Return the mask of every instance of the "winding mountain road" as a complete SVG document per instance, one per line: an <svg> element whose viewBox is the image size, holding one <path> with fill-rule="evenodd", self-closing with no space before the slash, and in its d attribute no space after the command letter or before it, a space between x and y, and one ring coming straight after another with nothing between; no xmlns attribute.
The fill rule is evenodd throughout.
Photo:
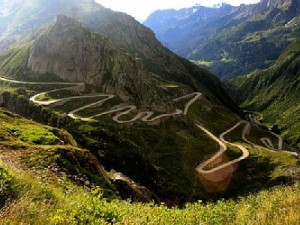
<svg viewBox="0 0 300 225"><path fill-rule="evenodd" d="M219 149L217 153L207 160L203 162L196 167L196 171L201 174L211 174L215 172L233 165L236 164L241 161L248 158L250 154L248 150L244 146L230 142L229 142L225 139L225 135L226 135L239 127L240 125L245 124L245 125L242 131L242 137L243 141L255 147L260 147L260 146L253 143L247 139L248 134L249 135L251 129L251 125L248 121L244 121L244 120L239 122L229 129L221 134L218 139L218 137L217 137L208 130L202 126L198 124L196 126L206 133L209 136L219 144ZM242 155L238 158L216 167L215 168L206 170L205 167L206 167L217 160L220 157L227 151L227 144L233 145L234 146L238 148L242 151ZM271 140L268 138L262 138L266 143L267 149L268 147L270 151L276 152L284 152L298 157L298 153L294 152L286 151L279 149L275 151L273 151L274 147ZM273 148L269 148L269 147L273 147Z"/></svg>
<svg viewBox="0 0 300 225"><path fill-rule="evenodd" d="M79 99L101 97L106 97L99 101L78 108L68 112L68 116L74 119L79 119L85 121L90 121L97 117L104 115L112 114L116 114L112 119L116 122L121 124L126 123L131 123L140 120L144 122L152 122L166 117L178 115L187 115L189 109L191 105L197 101L202 95L202 93L198 92L193 93L177 98L172 101L177 102L184 99L192 99L185 104L184 111L177 109L172 113L168 113L159 115L151 118L155 113L152 111L147 111L139 112L136 116L129 120L122 120L119 118L134 111L137 111L137 107L134 105L118 106L113 109L94 115L90 117L80 117L75 114L85 109L101 105L105 102L115 97L115 95L109 94L103 94L85 95L68 97L59 99L43 100L38 100L39 97L45 95L59 91L64 90L71 90L76 89L81 86L84 87L84 83L55 82L33 82L12 80L6 78L0 77L1 82L2 81L19 84L45 85L66 85L72 87L66 87L52 90L36 94L30 98L30 101L40 105L49 106L55 103L69 101L75 99Z"/></svg>
<svg viewBox="0 0 300 225"><path fill-rule="evenodd" d="M62 101L66 101L76 99L88 98L101 97L106 97L101 100L84 106L71 111L68 114L71 118L76 119L80 119L84 121L90 121L97 117L104 115L113 114L117 113L112 118L114 121L121 124L126 123L131 123L140 120L144 122L152 122L166 117L184 114L185 116L188 111L190 106L199 99L202 95L202 93L197 92L189 94L179 98L172 100L175 102L193 97L184 107L184 111L177 109L172 113L163 114L150 118L155 114L153 111L149 111L139 112L136 116L129 120L120 120L120 117L127 115L132 112L137 110L137 106L133 105L119 106L113 109L94 115L90 117L81 117L74 115L83 110L89 108L97 106L95 105L100 105L109 100L115 97L115 95L110 94L102 94L90 95L76 96L58 99L46 101L40 101L36 99L39 97L51 93L62 90L71 90L75 87L85 85L82 83L73 83L70 85L75 85L75 86L63 88L58 89L40 93L31 97L30 100L35 103L42 105L50 105L57 102ZM46 84L43 82L38 82L35 84ZM56 83L59 84L68 84L70 83ZM55 84L54 82L50 84Z"/></svg>
<svg viewBox="0 0 300 225"><path fill-rule="evenodd" d="M189 109L192 104L194 104L197 100L201 98L202 95L203 94L199 92L196 92L189 94L175 99L172 101L176 102L180 101L184 99L187 99L193 96L195 97L193 98L188 102L187 103L184 108L183 114L186 115L187 115Z"/></svg>
<svg viewBox="0 0 300 225"><path fill-rule="evenodd" d="M261 142L266 146L271 149L275 149L275 148L272 142L269 138L261 138ZM278 149L281 150L283 149L283 141L282 137L273 132L269 130L270 133L273 134L276 138L277 136L278 142ZM259 126L263 126L263 124L254 116L250 114L248 116L251 122ZM251 111L246 111L244 112L253 113L252 111Z"/></svg>
<svg viewBox="0 0 300 225"><path fill-rule="evenodd" d="M230 143L224 139L224 136L232 131L242 124L242 123L247 121L241 121L235 125L231 128L221 134L219 138L217 137L201 125L197 124L197 127L201 129L203 131L214 140L218 143L220 147L217 153L213 156L196 167L196 171L201 174L210 174L220 170L238 163L239 162L243 160L248 158L250 154L248 150L244 147L240 145L232 143ZM221 165L214 168L213 169L205 170L205 166L206 167L215 161L227 151L227 144L230 144L238 148L242 151L242 155L238 158ZM248 131L247 132L248 127L246 126L245 126L242 133L244 139Z"/></svg>
<svg viewBox="0 0 300 225"><path fill-rule="evenodd" d="M84 85L84 83L80 83L76 82L72 83L73 82L39 82L23 81L13 80L1 77L0 76L0 81L5 81L10 83L23 84L41 85L68 85L73 86Z"/></svg>
<svg viewBox="0 0 300 225"><path fill-rule="evenodd" d="M167 117L177 115L187 115L189 109L196 101L202 97L202 93L198 92L192 93L175 99L172 101L177 102L186 99L190 99L185 105L183 110L177 109L172 113L163 114L150 118L154 115L154 111L148 111L138 112L136 116L128 120L122 120L119 118L132 112L137 111L137 107L134 105L117 106L114 108L86 118L77 116L76 113L88 108L94 107L98 105L101 106L104 102L116 97L112 94L99 94L75 96L58 99L48 100L43 101L37 100L40 96L63 90L74 90L80 88L84 88L84 83L51 82L29 82L12 80L0 77L1 82L2 81L20 84L45 85L62 85L71 86L48 91L37 94L31 97L29 100L37 104L47 106L52 104L66 102L75 99L80 99L100 97L104 97L103 99L87 105L80 107L69 112L68 116L74 119L79 119L85 121L90 121L97 117L110 114L115 114L112 118L114 121L121 124L126 123L131 123L140 120L144 122L152 122ZM204 127L199 124L195 125L204 132L211 138L219 144L219 150L209 159L199 164L196 168L197 172L201 174L210 174L236 164L241 161L247 159L249 156L249 151L241 145L229 142L225 139L225 135L229 133L243 124L245 124L242 133L242 140L255 147L258 146L247 139L247 135L249 135L251 128L251 124L247 121L241 121L220 135L219 138ZM228 150L227 145L230 144L238 148L242 151L242 155L238 158L221 165L217 166L212 169L207 170L204 168L214 162L215 164L218 158ZM261 140L264 145L272 151L274 151L274 146L272 142L269 138L262 138ZM285 152L298 156L298 154L294 152L284 151L282 149L283 141L281 137L273 133L273 134L277 136L279 140L278 147L278 151Z"/></svg>

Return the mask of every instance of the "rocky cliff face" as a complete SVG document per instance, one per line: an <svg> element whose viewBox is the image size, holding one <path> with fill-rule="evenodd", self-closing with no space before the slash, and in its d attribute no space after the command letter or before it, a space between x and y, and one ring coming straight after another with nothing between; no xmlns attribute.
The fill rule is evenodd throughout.
<svg viewBox="0 0 300 225"><path fill-rule="evenodd" d="M153 74L146 69L142 61L125 51L116 47L112 42L98 33L93 32L72 18L60 15L46 28L41 33L36 40L33 41L30 47L27 65L27 73L22 75L23 81L26 77L33 79L47 75L54 75L62 80L72 82L82 82L99 87L99 91L115 94L128 103L138 103L142 106L162 112L173 110L172 99L168 92L159 86Z"/></svg>
<svg viewBox="0 0 300 225"><path fill-rule="evenodd" d="M297 0L261 0L260 5L264 6L266 8L270 7L271 8L285 8L289 7L293 5L296 5L297 1L299 4L299 1Z"/></svg>
<svg viewBox="0 0 300 225"><path fill-rule="evenodd" d="M191 76L190 72L179 57L172 53L159 42L157 40L153 31L137 22L134 18L123 13L118 14L106 8L99 8L98 10L82 15L80 20L88 27L94 31L98 32L109 38L111 40L119 47L125 49L137 57L141 58L145 61L145 65L149 70L158 74L165 79L179 81L194 87L195 88L199 88L195 79ZM205 77L205 71L201 71Z"/></svg>

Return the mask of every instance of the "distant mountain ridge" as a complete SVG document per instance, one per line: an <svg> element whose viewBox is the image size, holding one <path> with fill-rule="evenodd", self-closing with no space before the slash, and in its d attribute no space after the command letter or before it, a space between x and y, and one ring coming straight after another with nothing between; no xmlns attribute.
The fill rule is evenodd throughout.
<svg viewBox="0 0 300 225"><path fill-rule="evenodd" d="M196 5L190 8L186 8L178 10L171 9L169 10L158 10L151 14L144 23L144 25L148 26L155 32L158 39L164 44L177 52L176 45L181 39L188 35L191 30L201 29L211 22L225 16L231 12L236 8L232 6L227 4L222 4L220 8L212 7L205 7L200 5Z"/></svg>
<svg viewBox="0 0 300 225"><path fill-rule="evenodd" d="M195 63L208 68L220 78L225 79L249 73L260 68L266 68L273 64L274 62L294 38L300 35L300 27L298 23L300 14L299 8L300 4L299 0L263 0L259 3L250 5L242 5L238 7L232 7L225 5L218 9L208 8L203 7L197 14L192 13L192 9L184 9L186 13L184 18L181 17L181 10L170 13L168 10L152 13L144 24L154 30L159 40L167 46L173 51L182 56L194 61ZM208 9L214 14L207 22L202 19ZM160 21L160 15L165 14Z"/></svg>

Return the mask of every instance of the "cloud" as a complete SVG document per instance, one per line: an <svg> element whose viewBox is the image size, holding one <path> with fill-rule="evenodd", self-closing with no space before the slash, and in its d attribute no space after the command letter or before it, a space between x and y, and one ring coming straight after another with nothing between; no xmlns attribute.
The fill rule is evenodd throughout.
<svg viewBox="0 0 300 225"><path fill-rule="evenodd" d="M149 15L153 12L158 9L168 9L172 8L177 9L187 7L191 7L197 3L204 6L212 6L215 4L222 2L222 0L152 0L151 1L147 0L95 0L99 3L106 7L116 11L121 11L133 16L139 20L144 20ZM228 3L232 5L239 5L243 3L246 4L250 4L259 2L259 0L223 0L223 1Z"/></svg>

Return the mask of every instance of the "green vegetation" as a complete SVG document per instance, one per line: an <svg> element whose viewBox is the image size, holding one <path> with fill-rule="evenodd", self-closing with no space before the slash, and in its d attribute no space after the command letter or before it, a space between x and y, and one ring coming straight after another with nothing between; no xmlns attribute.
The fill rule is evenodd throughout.
<svg viewBox="0 0 300 225"><path fill-rule="evenodd" d="M262 145L260 139L263 138L269 138L272 142L275 148L278 148L278 138L267 130L261 128L257 126L253 125L251 128L250 135L249 133L248 140L254 143L259 143L257 144Z"/></svg>
<svg viewBox="0 0 300 225"><path fill-rule="evenodd" d="M80 116L85 117L89 117L106 111L119 104L123 103L123 102L119 97L115 97L106 101L102 104L91 108L88 108L84 110L78 112L77 114ZM102 118L100 117L99 117L100 119ZM104 98L103 96L102 99ZM96 102L95 99L94 101Z"/></svg>
<svg viewBox="0 0 300 225"><path fill-rule="evenodd" d="M210 61L200 60L189 60L192 62L197 65L202 66L206 66L204 67L210 68L213 64L215 62Z"/></svg>
<svg viewBox="0 0 300 225"><path fill-rule="evenodd" d="M42 101L44 101L56 99L60 99L70 97L77 96L81 94L79 93L77 93L73 91L69 90L58 90L60 91L51 92L45 95L42 95L37 98L37 100Z"/></svg>
<svg viewBox="0 0 300 225"><path fill-rule="evenodd" d="M263 166L265 171L261 171L258 173L263 173L267 171L271 172L270 173L269 175L272 181L273 181L279 178L285 177L296 178L297 180L298 172L295 172L299 170L299 162L296 157L292 156L288 153L281 152L271 151L268 149L262 147L260 148L255 148L250 146L246 146L249 150L251 154L250 159L255 160L255 158L261 157L269 160L269 168L268 165ZM271 167L275 165L275 168L271 168ZM294 173L296 174L292 175L293 171ZM259 176L259 174L256 175Z"/></svg>
<svg viewBox="0 0 300 225"><path fill-rule="evenodd" d="M252 158L233 176L233 182L237 185L232 185L226 190L219 193L208 193L199 181L198 175L194 169L197 165L218 150L219 146L204 133L195 126L195 122L201 124L213 132L217 136L237 123L241 119L228 109L208 97L203 97L191 106L187 117L182 116L164 119L154 125L150 125L140 122L135 122L133 126L114 123L110 115L98 117L98 122L87 123L79 121L72 123L67 122L63 126L73 135L80 145L89 150L96 155L101 155L100 161L107 167L129 174L132 179L151 189L164 201L171 205L180 204L197 199L218 199L222 197L231 197L244 192L258 190L266 186L264 182L273 178L270 174L278 167L286 165L284 161L274 164L268 160L268 156L260 155L256 158ZM39 129L40 133L30 127L28 135L25 131L23 137L16 136L17 140L37 144L61 144L62 140L51 137L52 130ZM55 110L67 112L93 101L103 99L99 98L72 100L61 106L54 106ZM100 107L91 108L81 112L83 116L88 116L108 109L121 102L117 97L106 102ZM249 179L244 178L249 168L254 168L259 159L262 167L269 168L264 172L260 172L260 176L253 176ZM261 144L260 140L261 136L275 137L258 128L249 136L254 143ZM239 157L242 152L234 147L230 146L226 157L231 160ZM241 132L228 133L227 139L241 142ZM15 149L25 147L18 142L5 143L5 146ZM183 100L176 103L177 107L183 109L188 100ZM149 175L145 178L141 173L146 167ZM243 186L242 190L236 190L239 186ZM270 186L281 182L275 181ZM254 181L260 185L252 185ZM19 134L22 127L15 133ZM46 140L39 138L45 136ZM37 136L37 140L32 138ZM47 120L43 121L48 124ZM255 169L253 171L260 171Z"/></svg>
<svg viewBox="0 0 300 225"><path fill-rule="evenodd" d="M16 140L22 141L26 143L33 144L48 145L55 144L59 143L59 138L53 134L53 132L54 128L48 127L42 127L34 122L30 122L24 119L13 117L12 118L10 114L1 113L0 116L0 120L1 120L0 124L1 128L6 130L10 135L16 138Z"/></svg>
<svg viewBox="0 0 300 225"><path fill-rule="evenodd" d="M125 172L130 175L133 179L154 190L163 199L171 204L184 202L195 197L204 194L203 189L198 185L194 188L194 184L197 179L197 174L194 167L206 156L217 150L218 145L209 138L203 134L199 134L198 130L192 126L178 123L172 119L158 125L147 125L143 123L137 123L133 126L123 126L111 121L111 117L104 116L99 118L102 124L97 123L86 125L82 125L72 128L72 133L79 143L89 149L97 151L98 148L102 149L101 153L104 154L106 163L114 168ZM147 177L142 175L145 169L148 175ZM102 127L104 126L109 131L108 135ZM158 172L155 168L160 168Z"/></svg>
<svg viewBox="0 0 300 225"><path fill-rule="evenodd" d="M220 225L224 224L253 225L263 224L286 225L294 225L299 224L300 199L299 184L296 184L290 187L277 187L267 191L264 191L241 198L235 201L229 200L221 200L215 203L209 203L205 204L201 202L188 204L181 209L177 208L168 208L164 205L142 204L104 198L99 190L90 191L86 189L70 183L67 178L58 179L59 182L55 185L50 182L40 182L40 178L25 172L21 173L16 173L12 170L8 170L11 177L11 190L14 194L14 202L10 204L8 202L1 213L1 220L3 224L81 224L181 224L195 224Z"/></svg>
<svg viewBox="0 0 300 225"><path fill-rule="evenodd" d="M15 78L19 76L24 74L24 71L27 71L27 66L29 55L30 49L30 45L28 44L24 44L26 45L21 45L17 47L16 47L11 51L7 51L0 56L0 65L1 73L4 74L9 77L13 77Z"/></svg>
<svg viewBox="0 0 300 225"><path fill-rule="evenodd" d="M2 207L5 201L8 197L10 197L12 187L11 186L11 176L7 173L8 172L1 167L0 168L0 208Z"/></svg>
<svg viewBox="0 0 300 225"><path fill-rule="evenodd" d="M26 199L26 191L32 194L36 194L36 201L39 197L51 199L52 190L48 188L44 189L46 183L52 187L61 185L67 192L67 186L64 186L64 182L67 176L69 182L92 188L101 186L101 193L105 196L109 196L116 199L117 194L112 185L107 182L108 178L104 170L91 153L86 150L77 148L77 145L73 138L70 134L63 130L42 125L22 118L16 115L1 109L0 112L0 172L0 207L3 206L5 200L8 199L8 204L14 198ZM22 184L17 180L22 176ZM39 190L43 190L43 192L39 193Z"/></svg>
<svg viewBox="0 0 300 225"><path fill-rule="evenodd" d="M196 102L191 106L187 116L191 121L195 121L200 123L206 126L209 130L213 132L214 134L219 135L230 128L238 122L240 121L240 118L234 114L229 110L226 107L215 104L210 100L204 97L201 98L201 99Z"/></svg>
<svg viewBox="0 0 300 225"><path fill-rule="evenodd" d="M238 102L239 102L244 109L256 111L260 112L263 116L263 121L271 127L277 124L282 132L284 138L285 138L296 147L300 148L299 137L300 139L300 108L299 104L300 94L300 83L299 77L300 73L299 69L300 63L300 41L298 39L287 48L287 49L280 57L273 66L266 70L262 71L258 71L252 74L234 79L228 82L234 91Z"/></svg>
<svg viewBox="0 0 300 225"><path fill-rule="evenodd" d="M237 193L244 192L240 189L235 189L242 186L244 190L251 191L260 189L266 186L266 180L269 180L271 186L278 182L276 177L270 176L277 167L284 167L289 165L284 160L280 161L281 153L278 153L278 157L276 163L269 159L267 154L257 154L244 162L233 178L236 185L231 185L229 189L221 193L212 195L207 193L199 182L195 167L209 156L218 150L219 146L204 133L194 126L194 122L202 124L214 133L218 135L230 128L241 119L224 107L214 104L209 100L203 97L193 105L190 108L187 118L182 117L175 119L169 118L163 121L158 125L147 125L143 123L135 122L133 126L117 124L111 120L111 116L104 116L99 118L100 124L94 123L72 127L70 131L76 138L80 144L93 151L97 151L98 148L103 149L102 153L107 161L106 163L116 168L121 168L134 179L139 181L146 186L150 187L162 196L167 195L177 197L171 201L178 203L182 201L191 200L198 198L207 199L233 196ZM169 175L164 174L154 175L158 177L155 185L148 180L142 179L140 172L144 168L152 168L154 165ZM261 145L260 137L268 137L276 143L275 136L264 130L254 126L249 138L255 143ZM240 157L241 151L229 145L229 150L227 154L229 159L234 159ZM236 131L230 133L225 137L230 140L241 142L241 128ZM248 172L250 167L254 173L248 180L244 177ZM175 104L182 109L187 100L183 100ZM135 166L129 163L131 160L142 161ZM106 134L103 130L104 126L111 134ZM293 156L289 156L290 160L296 162ZM122 141L115 141L117 135ZM120 166L119 161L124 162L124 166ZM105 142L106 143L99 143L99 139ZM263 147L261 151L267 151ZM261 171L261 167L267 169ZM292 167L296 167L295 162ZM291 177L287 173L286 177ZM160 183L161 179L165 182Z"/></svg>
<svg viewBox="0 0 300 225"><path fill-rule="evenodd" d="M50 106L56 111L59 111L68 113L69 112L80 107L82 107L88 104L90 104L101 100L105 97L96 97L92 98L89 98L75 99L68 101L65 103L61 105Z"/></svg>
<svg viewBox="0 0 300 225"><path fill-rule="evenodd" d="M0 81L0 93L5 92L13 92L17 89L16 88L8 86L4 84Z"/></svg>
<svg viewBox="0 0 300 225"><path fill-rule="evenodd" d="M254 22L248 21L241 25L234 27L237 29L230 29L230 28L222 30L217 34L212 35L203 42L199 43L199 47L197 49L197 53L188 55L187 57L192 59L206 61L212 61L213 63L210 70L219 77L223 79L227 79L252 72L257 69L263 69L269 67L280 55L291 41L297 34L297 32L293 32L283 27L277 27L271 30L263 31L258 30L264 22L263 20L254 24ZM224 48L227 52L228 56L224 58L223 54ZM254 31L250 29L250 26L257 27Z"/></svg>
<svg viewBox="0 0 300 225"><path fill-rule="evenodd" d="M164 204L156 205L152 204L132 203L120 200L114 188L105 182L105 174L100 175L94 172L90 152L68 145L59 145L63 139L62 131L32 122L5 111L1 110L0 136L2 137L0 144L0 182L3 207L0 212L1 222L5 224L107 224L111 223L118 224L237 224L297 224L299 220L299 184L289 187L279 187L233 200L221 200L206 203L200 202L184 204L187 200L192 201L199 198L208 200L234 196L238 193L248 195L249 191L258 190L278 184L278 179L283 178L292 179L291 171L297 171L298 163L296 158L288 154L270 152L265 149L254 149L247 145L251 152L251 158L241 163L233 178L230 189L221 194L207 194L198 180L195 166L218 149L217 144L190 123L196 119L217 134L231 127L238 119L225 108L211 103L208 99L202 98L197 106L193 106L187 118L170 119L158 125L137 124L129 127L106 122L84 123L79 122L68 128L80 144L97 153L99 148L105 157L105 163L119 170L124 171L136 180L150 187L168 203L176 203L183 206L169 208ZM37 128L46 133L47 141L42 145L34 143L31 138L21 140L18 134L24 132L25 126L34 132ZM210 124L207 120L211 114L222 128ZM228 116L226 122L222 123L223 119L218 113ZM60 141L50 143L51 136ZM45 135L41 133L34 133L37 138ZM158 168L160 172L153 171L153 165ZM77 178L83 175L87 177L82 180ZM148 176L143 176L146 169ZM232 135L238 140L236 133ZM236 154L234 150L229 156ZM175 200L169 197L176 196Z"/></svg>
<svg viewBox="0 0 300 225"><path fill-rule="evenodd" d="M200 201L187 204L181 208L175 207L170 208L163 204L157 205L151 204L133 203L119 199L116 192L99 176L92 173L92 164L86 167L86 163L90 161L87 151L70 146L63 146L51 145L39 146L24 142L19 143L18 151L11 147L7 142L18 142L17 138L10 134L10 128L0 126L1 136L6 138L0 142L1 155L0 160L0 194L1 198L0 211L0 216L2 224L111 224L240 224L284 224L289 225L298 224L300 220L299 215L300 195L298 183L289 187L281 186L268 190L263 191L233 200L222 200L204 203ZM198 132L197 139L190 135L189 128L184 131L178 129L178 135L182 138L178 139L167 130L160 132L153 136L153 132L156 128L145 127L141 129L130 129L127 137L133 137L137 144L147 143L151 142L151 138L156 142L156 147L146 149L146 154L157 160L157 165L171 170L175 169L173 179L186 179L180 175L182 169L185 174L192 174L188 167L176 168L183 158L188 161L186 165L195 162L194 156L198 155L195 149L202 149L203 154L209 153L203 143L208 142L210 146L214 146L211 140ZM288 167L294 167L298 164L296 159L287 154L280 154L260 149L249 148L253 159L249 160L257 167L261 165L254 160L263 156L280 165L271 175L273 179L284 176L288 173ZM33 123L5 111L1 111L1 120L7 121L12 120L32 125ZM268 164L264 163L262 172L260 167L250 173L265 179L264 171L269 171ZM180 145L184 145L184 151L177 150L180 154L173 154L174 150L166 148L174 142ZM81 124L80 129L86 132L92 132L98 129L90 124ZM82 183L75 180L83 174L88 177ZM34 124L42 129L49 128L38 124ZM169 186L170 191L177 186ZM90 182L95 185L85 186ZM240 186L234 180L234 185ZM175 126L171 122L168 126ZM155 141L161 136L159 142ZM241 165L241 170L246 165ZM170 182L163 185L171 185ZM261 175L257 174L260 169ZM205 141L199 143L200 139ZM164 157L168 157L167 161Z"/></svg>

